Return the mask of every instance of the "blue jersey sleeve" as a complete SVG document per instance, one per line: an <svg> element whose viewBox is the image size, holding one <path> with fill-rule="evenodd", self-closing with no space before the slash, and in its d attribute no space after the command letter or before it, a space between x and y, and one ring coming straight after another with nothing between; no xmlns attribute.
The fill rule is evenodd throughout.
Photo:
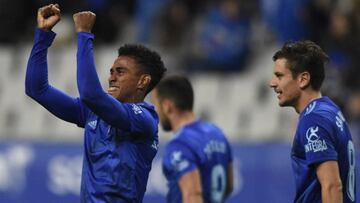
<svg viewBox="0 0 360 203"><path fill-rule="evenodd" d="M310 165L330 160L337 160L337 153L335 149L335 143L334 139L335 137L331 121L320 116L315 114L310 114L305 117L301 119L300 126L300 144L304 147L307 163L309 165Z"/></svg>
<svg viewBox="0 0 360 203"><path fill-rule="evenodd" d="M140 106L142 105L132 104L125 104L119 101L104 91L98 78L94 62L93 53L93 43L94 35L86 32L80 32L78 35L77 67L77 79L80 98L93 112L110 125L120 129L140 134L152 132L157 129L157 122L154 126L154 118L151 112L147 109Z"/></svg>
<svg viewBox="0 0 360 203"><path fill-rule="evenodd" d="M56 34L53 32L46 32L36 28L34 44L28 61L25 82L25 86L26 94L32 98L43 106L53 114L61 119L69 122L74 123L81 127L84 127L88 111L82 103L79 98L74 98L69 96L57 89L48 84L47 55L47 51L49 46L51 46Z"/></svg>
<svg viewBox="0 0 360 203"><path fill-rule="evenodd" d="M130 131L134 134L142 134L147 133L154 134L157 129L158 124L157 115L154 109L148 109L152 107L146 106L142 103L137 104L131 103L126 103L124 105L127 112L127 116L129 121L130 121Z"/></svg>
<svg viewBox="0 0 360 203"><path fill-rule="evenodd" d="M187 173L193 170L198 167L197 166L196 155L185 145L179 142L174 141L170 143L169 144L166 148L163 160L163 166L166 170L168 173L174 180L179 181L182 176Z"/></svg>

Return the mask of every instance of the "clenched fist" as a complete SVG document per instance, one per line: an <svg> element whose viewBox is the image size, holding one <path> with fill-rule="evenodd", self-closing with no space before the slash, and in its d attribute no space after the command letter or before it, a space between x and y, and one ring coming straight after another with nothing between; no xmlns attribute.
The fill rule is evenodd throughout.
<svg viewBox="0 0 360 203"><path fill-rule="evenodd" d="M93 26L95 22L96 16L95 14L89 11L83 11L85 12L80 12L73 15L73 19L75 24L75 31L78 32L91 32Z"/></svg>
<svg viewBox="0 0 360 203"><path fill-rule="evenodd" d="M59 5L57 4L49 4L49 5L42 7L38 10L37 17L37 24L38 28L43 30L46 31L50 31L60 20L60 12Z"/></svg>

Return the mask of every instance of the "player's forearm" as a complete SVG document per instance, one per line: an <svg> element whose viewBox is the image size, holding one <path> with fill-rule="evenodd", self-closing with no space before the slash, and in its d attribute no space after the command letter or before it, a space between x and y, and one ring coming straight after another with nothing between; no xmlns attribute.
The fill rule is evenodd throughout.
<svg viewBox="0 0 360 203"><path fill-rule="evenodd" d="M183 196L183 203L203 203L203 201L201 193L190 193L192 194L184 195Z"/></svg>
<svg viewBox="0 0 360 203"><path fill-rule="evenodd" d="M322 200L323 203L342 203L343 201L342 195L343 195L342 191L342 187L341 183L339 184L330 184L326 186L322 186L321 190Z"/></svg>
<svg viewBox="0 0 360 203"><path fill-rule="evenodd" d="M50 46L54 39L56 34L52 32L45 32L39 29L36 29L35 36L34 44L28 61L26 74L25 85L26 94L31 97L38 100L42 93L44 93L49 87L48 81L47 60L47 50L49 46Z"/></svg>
<svg viewBox="0 0 360 203"><path fill-rule="evenodd" d="M80 119L80 113L78 101L74 98L67 95L48 84L47 50L53 41L55 37L55 33L51 32L47 32L37 29L35 34L35 38L34 45L32 50L28 61L26 75L25 84L25 88L26 94L32 98L43 106L49 111L56 116L63 120L81 125Z"/></svg>
<svg viewBox="0 0 360 203"><path fill-rule="evenodd" d="M77 80L80 98L86 100L92 100L102 96L105 93L102 88L96 71L93 54L93 43L94 35L91 33L81 32L77 34L78 36L78 40L77 63Z"/></svg>
<svg viewBox="0 0 360 203"><path fill-rule="evenodd" d="M123 129L125 128L129 128L129 121L127 117L127 113L122 103L118 101L110 96L103 90L97 74L94 62L93 53L93 41L94 37L93 34L85 32L79 32L78 35L77 67L77 78L78 88L81 100L95 113L109 124Z"/></svg>

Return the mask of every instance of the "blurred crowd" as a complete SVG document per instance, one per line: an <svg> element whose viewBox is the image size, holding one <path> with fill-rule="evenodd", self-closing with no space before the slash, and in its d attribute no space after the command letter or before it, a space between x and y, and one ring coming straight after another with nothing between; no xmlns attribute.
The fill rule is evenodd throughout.
<svg viewBox="0 0 360 203"><path fill-rule="evenodd" d="M203 73L214 72L218 74L241 73L246 71L248 60L256 58L258 46L253 36L259 36L259 30L254 28L259 24L265 27L260 35L264 38L264 43L276 43L280 45L285 42L291 40L309 39L319 44L330 56L327 72L327 78L322 92L334 99L346 113L356 137L360 137L360 80L356 77L360 76L360 59L357 55L360 51L359 31L360 25L360 0L258 0L254 1L238 0L98 0L59 0L63 18L71 24L71 15L77 11L90 10L96 13L97 19L94 31L96 38L96 44L110 44L133 41L159 47L164 52L172 54L174 60L170 67L172 72L196 72ZM36 11L39 7L54 2L49 0L0 0L0 45L12 45L31 41L36 21ZM129 28L135 30L129 39Z"/></svg>

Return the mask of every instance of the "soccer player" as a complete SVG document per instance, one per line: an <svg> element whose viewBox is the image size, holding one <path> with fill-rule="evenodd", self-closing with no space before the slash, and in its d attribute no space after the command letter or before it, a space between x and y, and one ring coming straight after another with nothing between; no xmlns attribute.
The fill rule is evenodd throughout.
<svg viewBox="0 0 360 203"><path fill-rule="evenodd" d="M278 51L273 56L274 65L273 76L270 82L270 86L277 94L280 107L289 106L294 107L295 111L300 114L298 124L293 143L291 156L293 169L295 174L296 190L296 194L294 202L300 203L312 203L321 202L325 203L356 202L355 165L355 152L350 132L344 117L339 108L330 98L322 95L320 89L325 75L324 67L328 57L319 46L310 41L288 42Z"/></svg>
<svg viewBox="0 0 360 203"><path fill-rule="evenodd" d="M81 185L81 202L142 202L152 161L157 151L158 141L158 117L153 106L143 101L145 96L152 90L162 77L166 69L159 55L141 45L125 45L119 48L118 55L110 69L109 86L107 93L102 89L95 68L93 56L93 43L94 37L91 31L95 21L95 14L88 12L81 12L73 15L78 40L77 63L77 80L80 97L76 98L71 97L49 85L47 75L47 51L56 36L51 30L60 19L60 10L58 5L50 4L39 9L37 16L37 26L34 45L29 58L26 75L26 94L35 100L60 119L76 124L84 129L84 154Z"/></svg>
<svg viewBox="0 0 360 203"><path fill-rule="evenodd" d="M232 154L230 146L227 140L221 130L213 124L200 120L195 119L193 108L194 97L192 87L188 79L180 76L173 76L162 80L153 92L152 96L155 107L159 115L161 125L165 131L173 131L175 134L173 138L167 145L165 149L163 161L163 172L168 181L169 190L167 196L167 202L183 202L187 203L216 202L222 202L233 191L233 177Z"/></svg>

